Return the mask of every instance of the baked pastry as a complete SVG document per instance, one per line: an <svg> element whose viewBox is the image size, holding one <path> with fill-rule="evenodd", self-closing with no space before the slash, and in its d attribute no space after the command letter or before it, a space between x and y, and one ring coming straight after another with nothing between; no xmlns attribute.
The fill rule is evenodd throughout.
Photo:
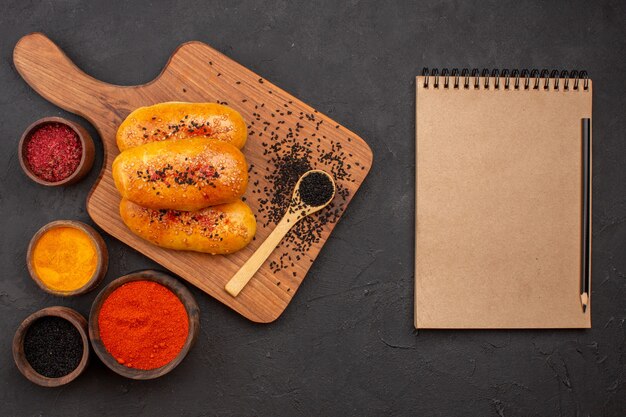
<svg viewBox="0 0 626 417"><path fill-rule="evenodd" d="M229 143L240 149L244 147L247 137L247 126L241 115L235 110L229 107L215 103L166 102L136 109L128 115L118 129L116 139L118 147L121 151L148 143L171 139L183 139L198 136L214 139Z"/></svg>
<svg viewBox="0 0 626 417"><path fill-rule="evenodd" d="M150 143L128 149L118 155L112 164L112 173L115 184L122 197L147 208L158 209L169 209L190 211L199 210L206 207L236 201L244 194L248 181L247 163L241 151L232 145L224 142L202 138L191 138L184 140L169 140Z"/></svg>
<svg viewBox="0 0 626 417"><path fill-rule="evenodd" d="M122 199L120 206L120 214L123 221L131 231L140 237L160 247L181 250L188 250L213 254L228 254L244 248L253 238L256 232L256 220L250 208L241 199L231 203L213 206L196 211L156 210L142 207L126 199Z"/></svg>

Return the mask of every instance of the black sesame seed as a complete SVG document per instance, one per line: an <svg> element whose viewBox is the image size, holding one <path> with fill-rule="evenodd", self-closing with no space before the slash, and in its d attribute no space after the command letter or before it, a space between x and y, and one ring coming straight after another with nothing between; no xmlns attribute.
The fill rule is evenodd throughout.
<svg viewBox="0 0 626 417"><path fill-rule="evenodd" d="M260 137L264 156L270 163L265 169L249 167L252 188L248 199L258 199L258 220L266 227L279 222L289 207L294 188L301 175L312 169L322 169L332 175L336 182L336 200L323 210L296 223L281 243L282 247L289 250L281 264L270 264L270 269L276 273L294 263L288 253L303 254L320 241L326 225L337 221L343 212L346 201L350 193L345 185L354 181L346 166L354 160L346 158L340 143L324 142L329 146L322 148L320 134L315 137L309 136L322 124L313 113L309 114L295 110L301 115L300 120L293 125L282 120L266 118L272 114L272 109L263 115L253 112L253 118L258 122L251 121L248 135ZM259 103L254 106L257 111L265 107L265 103ZM259 178L263 177L265 184L256 184L255 177ZM283 129L279 130L281 124L285 125Z"/></svg>
<svg viewBox="0 0 626 417"><path fill-rule="evenodd" d="M82 358L83 350L83 342L79 332L74 325L67 320L60 317L49 316L40 318L31 324L24 337L24 353L27 360L34 370L45 377L58 378L67 375L77 368Z"/></svg>
<svg viewBox="0 0 626 417"><path fill-rule="evenodd" d="M299 187L299 191L300 197L305 204L314 207L320 206L328 202L332 198L334 189L333 185L328 176L320 172L313 172L313 173L306 175L302 180Z"/></svg>

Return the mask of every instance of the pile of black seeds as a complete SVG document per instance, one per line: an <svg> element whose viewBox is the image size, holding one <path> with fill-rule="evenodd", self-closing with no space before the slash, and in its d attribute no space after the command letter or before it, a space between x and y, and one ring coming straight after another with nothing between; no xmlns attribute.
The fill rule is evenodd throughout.
<svg viewBox="0 0 626 417"><path fill-rule="evenodd" d="M334 189L333 184L326 174L319 172L314 172L305 176L300 183L298 192L303 203L309 206L316 207L323 205L329 201L333 196Z"/></svg>
<svg viewBox="0 0 626 417"><path fill-rule="evenodd" d="M341 143L328 138L319 131L323 121L313 113L300 112L295 126L290 126L280 117L293 115L288 102L283 108L269 109L263 104L255 106L254 118L248 127L250 138L260 142L263 148L263 157L267 159L269 166L260 172L251 165L252 196L258 196L259 208L257 212L257 220L265 227L279 222L289 207L297 181L306 172L312 169L324 170L332 176L336 185L336 197L326 208L298 222L280 243L282 247L296 253L293 260L290 252L284 252L277 261L271 261L270 267L274 273L294 265L311 246L319 242L325 225L336 222L342 214L349 192L344 184L354 181L350 173L353 155L344 151ZM262 176L269 185L260 187L260 180L254 181L255 176ZM357 162L353 162L356 168L365 169Z"/></svg>
<svg viewBox="0 0 626 417"><path fill-rule="evenodd" d="M25 356L30 365L37 373L50 378L57 378L67 375L77 368L82 358L83 350L83 342L80 334L74 325L67 320L57 316L49 316L38 319L30 325L25 335L23 344Z"/></svg>

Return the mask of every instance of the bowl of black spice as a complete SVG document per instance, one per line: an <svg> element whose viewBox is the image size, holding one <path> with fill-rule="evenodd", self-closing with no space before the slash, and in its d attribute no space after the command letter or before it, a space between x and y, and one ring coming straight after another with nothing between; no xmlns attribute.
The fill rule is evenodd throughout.
<svg viewBox="0 0 626 417"><path fill-rule="evenodd" d="M55 306L42 309L32 314L23 321L17 330L13 342L13 352L14 360L20 372L33 383L46 387L54 387L64 385L75 379L83 372L87 365L89 357L89 349L86 319L76 311L66 307Z"/></svg>

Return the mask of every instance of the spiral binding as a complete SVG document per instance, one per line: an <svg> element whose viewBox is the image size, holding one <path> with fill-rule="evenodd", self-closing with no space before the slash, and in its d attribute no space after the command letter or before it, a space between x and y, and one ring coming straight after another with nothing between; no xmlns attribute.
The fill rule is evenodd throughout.
<svg viewBox="0 0 626 417"><path fill-rule="evenodd" d="M564 70L560 71L544 69L540 71L536 69L529 70L525 69L520 70L516 69L511 70L505 69L500 70L496 69L490 70L485 68L481 71L476 68L472 69L464 68L460 71L456 68L450 70L443 68L440 75L438 68L430 70L425 67L422 72L424 88L429 88L431 77L433 88L440 88L440 77L442 80L443 88L468 89L473 86L474 89L479 89L482 78L484 88L488 90L492 80L495 89L500 89L502 77L504 80L503 89L550 90L550 79L554 80L553 85L553 90L559 90L562 82L562 88L566 91L570 89L570 80L573 80L572 90L579 90L581 79L584 90L589 90L589 80L587 72L575 70L570 71Z"/></svg>

